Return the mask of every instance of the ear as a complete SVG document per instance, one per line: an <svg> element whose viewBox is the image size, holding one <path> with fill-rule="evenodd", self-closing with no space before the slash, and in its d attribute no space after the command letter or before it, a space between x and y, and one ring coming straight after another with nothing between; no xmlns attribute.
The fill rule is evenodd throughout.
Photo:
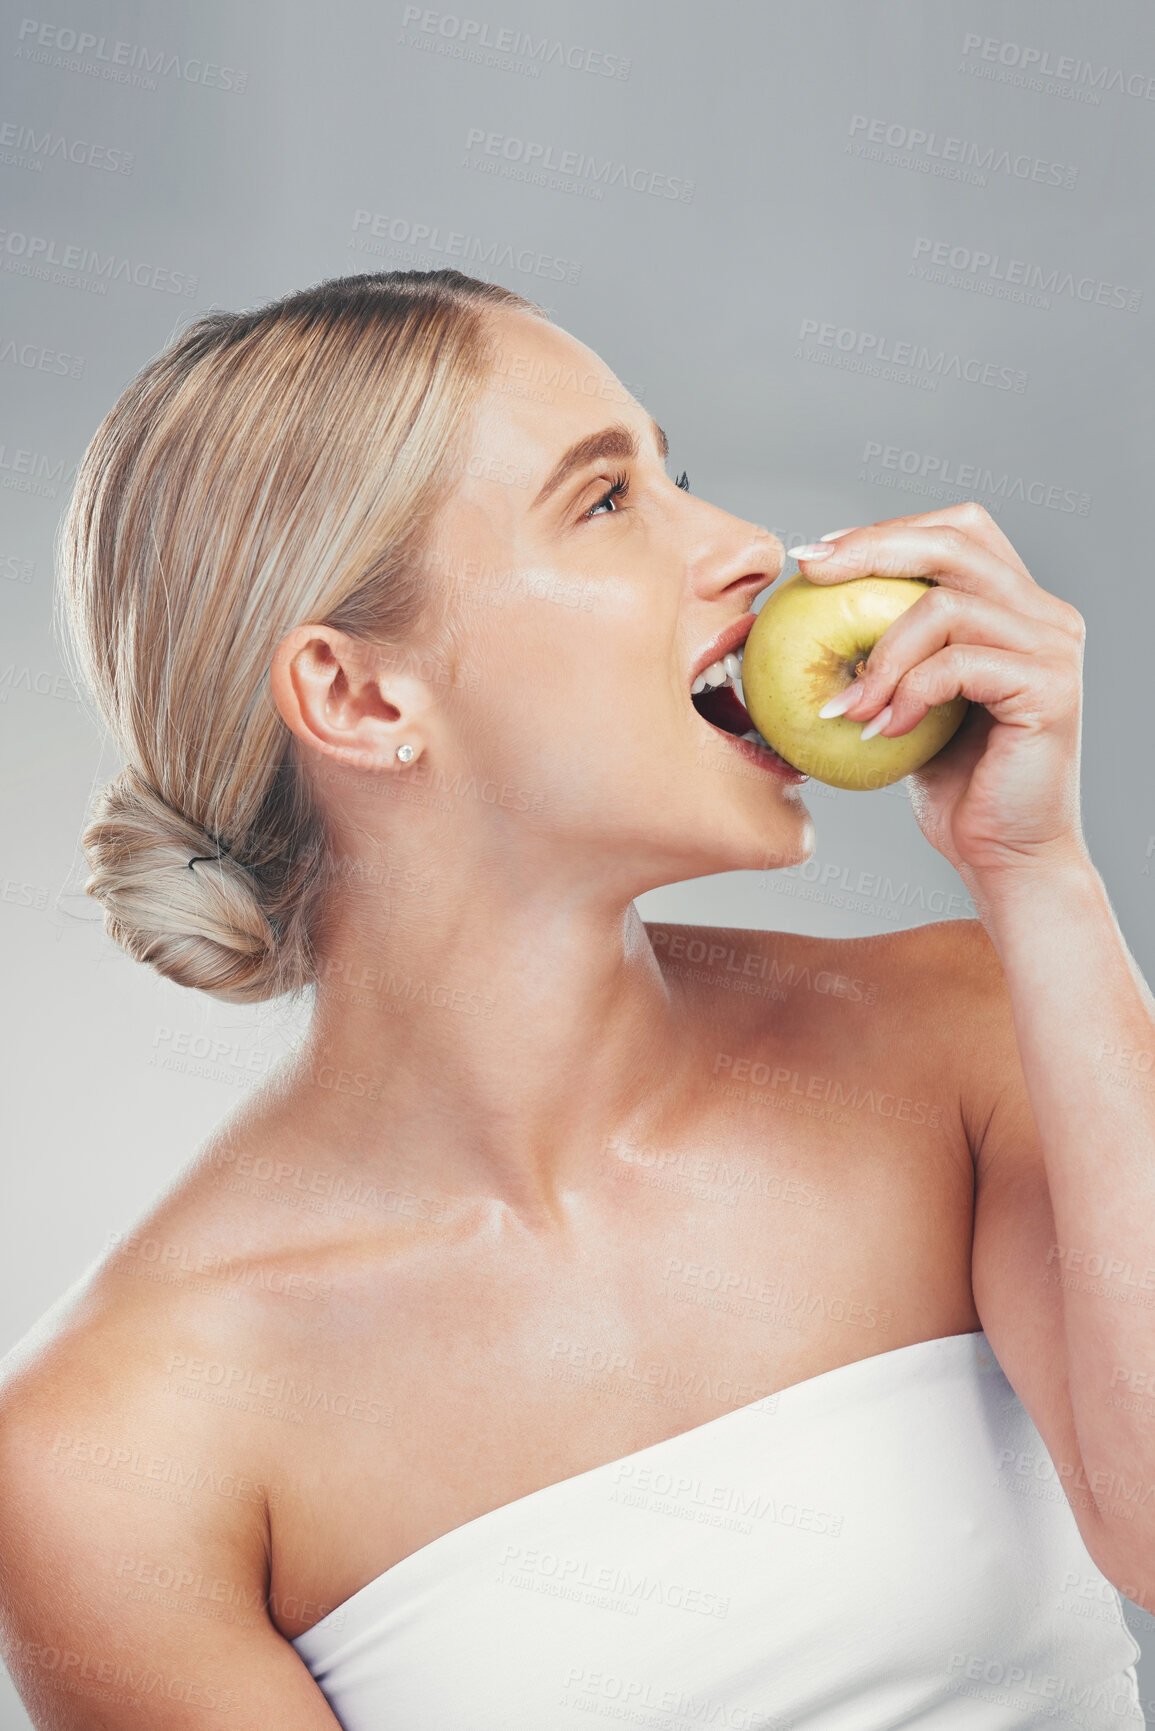
<svg viewBox="0 0 1155 1731"><path fill-rule="evenodd" d="M424 717L432 696L424 681L398 670L397 653L329 626L308 624L295 627L279 642L270 666L271 690L279 712L292 732L315 751L357 769L398 769L397 748L411 746L415 759L428 743Z"/></svg>

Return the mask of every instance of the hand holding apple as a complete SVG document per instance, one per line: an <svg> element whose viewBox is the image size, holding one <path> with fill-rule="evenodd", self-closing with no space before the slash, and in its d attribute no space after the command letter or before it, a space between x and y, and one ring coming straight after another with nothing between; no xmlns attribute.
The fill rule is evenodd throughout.
<svg viewBox="0 0 1155 1731"><path fill-rule="evenodd" d="M970 709L952 739L911 775L912 807L925 836L972 885L1034 871L1041 865L1089 858L1080 820L1079 761L1084 620L1075 608L1038 586L1003 532L980 505L971 501L931 513L901 517L843 532L836 539L792 550L812 585L858 585L848 580L871 576L936 580L879 635L843 715L858 722L874 719L878 740L901 741L935 708L965 697ZM816 721L815 726L836 727L838 719Z"/></svg>
<svg viewBox="0 0 1155 1731"><path fill-rule="evenodd" d="M763 738L790 764L825 784L848 790L879 789L901 779L935 755L960 726L969 705L963 696L933 707L906 735L866 737L862 719L832 718L827 704L863 677L869 655L888 627L930 587L919 579L867 577L835 586L818 584L799 574L774 591L764 604L744 646L741 679L744 704Z"/></svg>

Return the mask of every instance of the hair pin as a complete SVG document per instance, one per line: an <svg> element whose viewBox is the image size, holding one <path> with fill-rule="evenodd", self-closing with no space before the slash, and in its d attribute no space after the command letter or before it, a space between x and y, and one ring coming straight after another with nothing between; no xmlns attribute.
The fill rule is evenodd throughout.
<svg viewBox="0 0 1155 1731"><path fill-rule="evenodd" d="M188 862L188 869L192 869L193 865L199 861L210 861L219 860L220 856L228 855L228 849L222 844L217 843L218 851L215 855L197 856L193 856Z"/></svg>

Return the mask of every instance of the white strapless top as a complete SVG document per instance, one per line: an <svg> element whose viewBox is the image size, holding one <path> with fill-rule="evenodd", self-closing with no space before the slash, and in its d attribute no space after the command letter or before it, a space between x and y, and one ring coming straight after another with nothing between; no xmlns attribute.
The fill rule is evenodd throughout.
<svg viewBox="0 0 1155 1731"><path fill-rule="evenodd" d="M1058 1721L1083 1731L1144 1726L1134 1664L1141 1650L1124 1622L1119 1594L1091 1561L1042 1440L980 1331L913 1343L828 1371L626 1456L525 1495L437 1538L387 1570L293 1642L346 1731L591 1731L601 1720L668 1731L893 1731L900 1727L1017 1731Z"/></svg>

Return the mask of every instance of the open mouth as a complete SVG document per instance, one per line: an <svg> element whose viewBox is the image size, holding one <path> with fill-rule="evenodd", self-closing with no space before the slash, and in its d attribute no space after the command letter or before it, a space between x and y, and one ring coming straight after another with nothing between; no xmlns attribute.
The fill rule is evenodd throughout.
<svg viewBox="0 0 1155 1731"><path fill-rule="evenodd" d="M691 700L696 711L708 724L731 738L744 753L765 767L800 781L809 779L785 760L764 739L755 727L741 697L742 645L736 651L729 653L706 669L695 679L691 688Z"/></svg>
<svg viewBox="0 0 1155 1731"><path fill-rule="evenodd" d="M700 691L692 691L691 699L696 710L709 723L727 733L740 737L749 735L760 738L734 684L729 683L714 685L706 683ZM707 673L713 673L723 663L716 663ZM735 660L732 655L725 660ZM707 676L701 676L697 684Z"/></svg>

